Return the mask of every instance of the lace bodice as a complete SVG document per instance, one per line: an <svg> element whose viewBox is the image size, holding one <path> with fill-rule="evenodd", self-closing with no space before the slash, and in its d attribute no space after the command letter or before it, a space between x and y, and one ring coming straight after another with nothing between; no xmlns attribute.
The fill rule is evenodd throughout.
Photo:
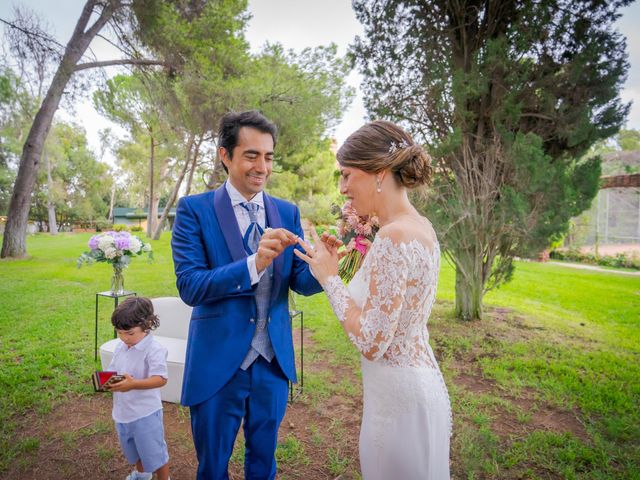
<svg viewBox="0 0 640 480"><path fill-rule="evenodd" d="M360 269L347 288L338 276L332 276L323 285L335 314L343 324L351 341L366 358L394 366L437 367L429 344L427 322L435 299L440 261L440 250L437 241L431 249L415 239L407 242L379 236L374 241Z"/></svg>

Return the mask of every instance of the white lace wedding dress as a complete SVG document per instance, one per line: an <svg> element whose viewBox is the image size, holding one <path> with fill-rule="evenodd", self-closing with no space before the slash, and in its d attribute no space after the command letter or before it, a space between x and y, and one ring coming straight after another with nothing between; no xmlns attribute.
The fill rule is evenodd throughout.
<svg viewBox="0 0 640 480"><path fill-rule="evenodd" d="M429 343L427 323L435 297L441 252L437 243L427 246L416 240L405 242L377 235L361 267L347 287L337 276L330 277L325 284L325 290L336 315L345 325L349 338L362 354L361 362L364 393L363 415L360 436L360 463L364 480L449 480L449 443L451 431L451 409L446 387Z"/></svg>

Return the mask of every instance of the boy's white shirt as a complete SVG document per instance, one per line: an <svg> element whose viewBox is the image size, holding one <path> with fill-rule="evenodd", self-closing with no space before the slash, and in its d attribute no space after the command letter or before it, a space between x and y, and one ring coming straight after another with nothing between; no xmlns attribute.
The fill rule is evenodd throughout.
<svg viewBox="0 0 640 480"><path fill-rule="evenodd" d="M127 373L135 379L145 379L155 375L168 379L167 358L168 351L151 334L147 334L140 342L130 348L123 342L119 341L115 349L113 358L108 367L107 371L115 371L119 374ZM149 415L162 408L160 388L140 390L131 390L127 392L113 392L113 401L112 418L119 423L129 423Z"/></svg>

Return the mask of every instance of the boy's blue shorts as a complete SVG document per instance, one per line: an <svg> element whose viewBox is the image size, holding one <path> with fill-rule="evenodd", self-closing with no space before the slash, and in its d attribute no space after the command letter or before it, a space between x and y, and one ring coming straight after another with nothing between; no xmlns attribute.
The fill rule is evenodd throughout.
<svg viewBox="0 0 640 480"><path fill-rule="evenodd" d="M169 459L167 445L164 437L163 416L163 410L161 409L149 415L129 423L115 423L116 429L123 452L128 462L134 464L140 459L145 472L154 472L167 463Z"/></svg>

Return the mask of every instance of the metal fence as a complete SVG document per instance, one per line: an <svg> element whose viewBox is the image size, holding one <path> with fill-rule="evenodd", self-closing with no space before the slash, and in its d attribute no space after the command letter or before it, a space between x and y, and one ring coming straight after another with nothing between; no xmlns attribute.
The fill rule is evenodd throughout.
<svg viewBox="0 0 640 480"><path fill-rule="evenodd" d="M566 246L573 247L619 244L629 244L640 243L640 188L633 187L625 188L609 188L600 190L593 202L591 208L573 220L571 231L566 240Z"/></svg>

